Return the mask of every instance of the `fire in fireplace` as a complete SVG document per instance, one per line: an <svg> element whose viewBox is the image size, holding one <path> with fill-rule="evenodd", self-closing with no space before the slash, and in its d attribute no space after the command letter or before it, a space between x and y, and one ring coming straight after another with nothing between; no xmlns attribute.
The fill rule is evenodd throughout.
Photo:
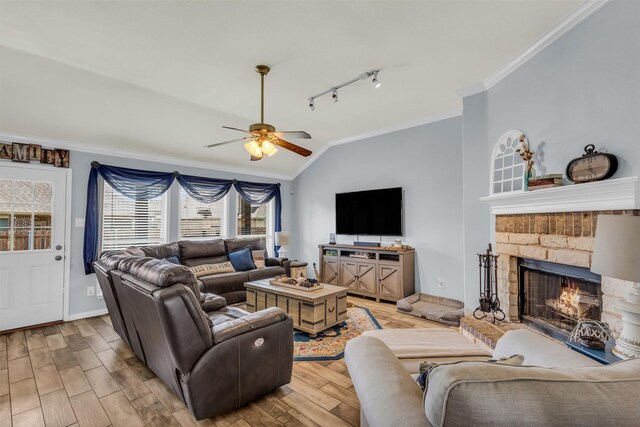
<svg viewBox="0 0 640 427"><path fill-rule="evenodd" d="M592 273L589 269L534 260L519 259L519 288L520 317L523 322L541 331L558 339L565 340L577 324L578 320L585 319L600 320L602 309L602 293L600 287L601 279L599 275Z"/></svg>

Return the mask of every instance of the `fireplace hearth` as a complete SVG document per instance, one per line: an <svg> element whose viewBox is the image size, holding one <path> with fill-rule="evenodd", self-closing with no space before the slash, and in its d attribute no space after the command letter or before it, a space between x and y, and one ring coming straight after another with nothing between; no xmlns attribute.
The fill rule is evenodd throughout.
<svg viewBox="0 0 640 427"><path fill-rule="evenodd" d="M519 316L522 322L545 333L559 340L566 340L580 319L601 320L601 316L603 307L601 285L601 277L586 268L560 264L530 259L518 258L519 280Z"/></svg>

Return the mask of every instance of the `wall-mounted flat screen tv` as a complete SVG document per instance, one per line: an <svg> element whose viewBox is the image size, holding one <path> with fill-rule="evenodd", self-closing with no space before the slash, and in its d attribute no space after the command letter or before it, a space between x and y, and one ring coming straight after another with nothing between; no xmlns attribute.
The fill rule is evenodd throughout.
<svg viewBox="0 0 640 427"><path fill-rule="evenodd" d="M402 223L402 187L336 194L336 233L350 235L399 236L403 236Z"/></svg>

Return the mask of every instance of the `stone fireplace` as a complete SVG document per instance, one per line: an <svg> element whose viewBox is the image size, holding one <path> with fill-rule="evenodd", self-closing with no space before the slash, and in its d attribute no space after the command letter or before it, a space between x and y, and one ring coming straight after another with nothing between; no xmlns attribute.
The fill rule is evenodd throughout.
<svg viewBox="0 0 640 427"><path fill-rule="evenodd" d="M496 253L500 255L498 259L498 296L509 321L529 320L533 317L549 317L548 323L555 324L557 330L568 330L578 317L598 318L608 324L616 336L622 328L621 314L613 307L615 299L626 295L632 287L632 283L605 277L598 283L599 276L591 274L589 270L598 216L602 214L627 215L640 215L640 210L543 213L531 213L496 215ZM576 267L584 270L568 270L555 275L559 278L540 278L539 282L546 282L550 288L526 292L536 292L533 302L521 293L526 277L522 272L525 265L535 265L537 261L545 262L544 266ZM571 298L580 298L583 303L570 303Z"/></svg>

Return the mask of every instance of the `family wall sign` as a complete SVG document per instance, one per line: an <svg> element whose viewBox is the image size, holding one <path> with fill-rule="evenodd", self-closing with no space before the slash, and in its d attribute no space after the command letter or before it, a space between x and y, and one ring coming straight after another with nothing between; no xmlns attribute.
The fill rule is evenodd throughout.
<svg viewBox="0 0 640 427"><path fill-rule="evenodd" d="M22 163L28 163L33 160L38 161L43 164L50 164L56 167L69 168L69 164L70 154L69 150L63 149L53 149L43 148L37 144L15 143L5 144L0 143L0 159L4 159Z"/></svg>

